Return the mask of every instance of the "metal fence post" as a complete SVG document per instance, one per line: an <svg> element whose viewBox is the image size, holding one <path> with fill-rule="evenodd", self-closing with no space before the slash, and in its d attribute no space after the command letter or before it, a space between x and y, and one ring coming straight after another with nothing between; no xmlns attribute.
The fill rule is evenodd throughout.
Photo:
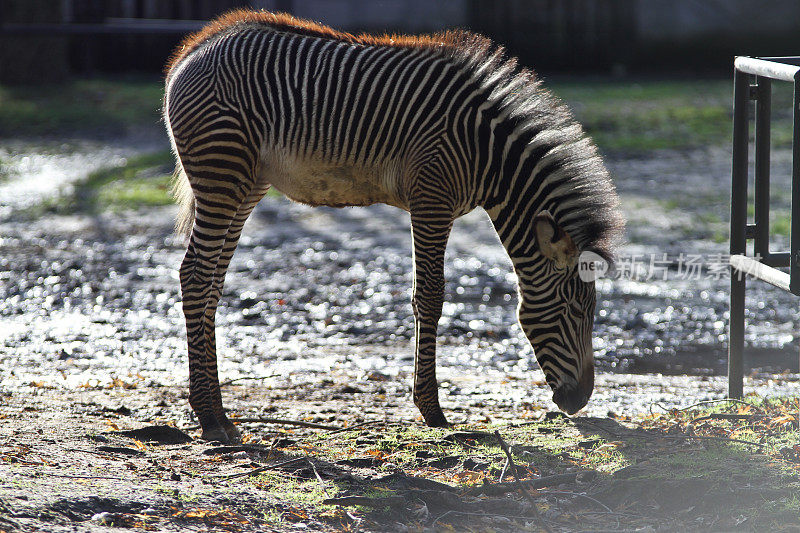
<svg viewBox="0 0 800 533"><path fill-rule="evenodd" d="M748 133L749 74L734 70L734 103L731 207L731 230L730 255L744 255L746 251L747 199ZM728 357L728 388L730 397L741 398L743 394L743 358L744 336L745 282L744 273L732 266L731 271L731 290Z"/></svg>
<svg viewBox="0 0 800 533"><path fill-rule="evenodd" d="M771 93L772 83L770 79L762 76L758 76L756 89L755 120L755 168L754 191L754 221L755 225L754 246L754 255L762 261L769 261L769 244L770 178Z"/></svg>
<svg viewBox="0 0 800 533"><path fill-rule="evenodd" d="M792 153L793 162L792 166L791 205L792 214L790 232L790 291L796 295L800 295L800 216L795 216L796 212L800 210L800 70L794 74L793 95L793 130Z"/></svg>
<svg viewBox="0 0 800 533"><path fill-rule="evenodd" d="M737 57L734 62L734 103L730 246L731 284L728 359L729 396L737 398L743 396L743 361L746 275L800 296L800 56L758 58ZM771 92L772 80L793 82L793 104L792 170L790 251L771 252L769 239ZM755 134L754 221L748 224L747 208L749 129L749 100L756 100ZM753 256L747 256L747 239L754 239ZM750 76L755 76L756 85L750 86ZM789 272L780 269L789 267Z"/></svg>

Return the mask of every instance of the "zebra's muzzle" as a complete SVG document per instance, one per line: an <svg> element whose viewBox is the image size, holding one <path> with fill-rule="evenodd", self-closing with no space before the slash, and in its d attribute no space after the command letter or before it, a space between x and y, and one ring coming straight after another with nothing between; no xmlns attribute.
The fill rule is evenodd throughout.
<svg viewBox="0 0 800 533"><path fill-rule="evenodd" d="M553 391L553 401L560 409L570 415L575 413L584 407L587 403L592 392L587 393L581 390L575 385L570 384L559 387Z"/></svg>
<svg viewBox="0 0 800 533"><path fill-rule="evenodd" d="M585 370L579 382L566 383L553 390L553 401L560 409L570 415L574 414L585 406L592 394L594 386L594 369L591 367Z"/></svg>

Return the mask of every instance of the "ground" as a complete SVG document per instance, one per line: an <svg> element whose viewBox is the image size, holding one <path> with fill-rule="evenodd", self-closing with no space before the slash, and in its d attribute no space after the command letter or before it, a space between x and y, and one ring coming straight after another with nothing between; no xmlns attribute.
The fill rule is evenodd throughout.
<svg viewBox="0 0 800 533"><path fill-rule="evenodd" d="M173 427L183 417L184 387L148 387L121 381L111 388L91 387L71 393L43 387L14 393L3 407L0 530L99 531L109 527L160 530L292 531L297 529L320 531L582 531L625 530L648 531L797 531L800 508L800 448L796 426L797 402L772 400L700 405L691 409L662 411L644 418L579 416L573 418L532 406L518 409L508 421L480 422L497 414L493 409L473 409L473 422L445 430L427 428L416 422L404 396L386 393L386 377L371 376L356 387L333 377L322 384L314 380L278 387L234 385L225 388L236 408L253 410L258 416L239 419L247 441L239 447L196 441L196 427ZM514 460L509 465L504 445Z"/></svg>
<svg viewBox="0 0 800 533"><path fill-rule="evenodd" d="M448 430L425 429L409 397L413 323L410 306L410 238L407 214L385 206L356 209L305 208L274 195L265 198L249 222L229 275L218 322L224 398L248 440L241 448L202 442L187 400L186 352L176 272L186 243L171 233L175 211L167 192L172 163L158 124L159 85L151 80L81 80L52 89L0 88L0 530L87 530L114 527L156 529L309 530L797 530L800 526L800 486L797 472L797 299L751 282L747 334L747 403L702 403L725 397L725 343L728 280L707 263L726 252L730 122L730 81L557 81L551 84L597 140L618 187L629 224L622 256L643 263L667 253L664 275L600 280L595 342L599 378L590 405L573 419L558 415L540 371L514 319L516 300L513 273L484 213L478 209L457 222L446 259L447 297L440 327L439 376L443 407L455 426ZM773 229L776 248L786 244L788 196L785 93L775 93ZM694 277L682 272L680 255L702 255L707 264ZM119 433L154 426L152 435ZM508 445L515 465L507 465L503 445ZM498 483L520 480L532 490Z"/></svg>

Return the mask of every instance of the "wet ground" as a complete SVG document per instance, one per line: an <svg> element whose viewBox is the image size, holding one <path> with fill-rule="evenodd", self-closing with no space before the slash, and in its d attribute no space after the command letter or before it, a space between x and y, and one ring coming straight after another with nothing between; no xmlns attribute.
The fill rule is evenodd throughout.
<svg viewBox="0 0 800 533"><path fill-rule="evenodd" d="M39 381L68 387L136 375L157 381L181 379L187 374L176 270L186 244L172 234L173 206L118 213L81 213L30 217L30 206L65 191L88 172L159 145L153 144L76 144L64 150L10 144L3 155L5 179L0 184L0 280L1 312L0 355L27 364L1 365L4 387ZM248 223L230 271L218 319L222 375L232 378L347 368L407 375L411 368L413 321L409 302L411 259L408 214L387 206L348 209L310 208L271 196L264 199ZM727 273L713 266L723 261L727 244L713 237L725 224L729 161L725 150L667 151L646 156L608 158L630 225L618 267L624 279L600 280L595 345L601 382L620 372L704 375L717 384L725 371L728 288ZM479 209L457 221L446 257L446 301L440 326L442 378L468 377L476 372L518 375L527 383L542 382L532 352L515 321L515 281L509 262L484 212ZM796 327L800 318L796 299L755 281L749 287L748 368L755 376L797 370ZM773 180L778 190L786 182L781 173L789 162L779 153ZM636 278L630 275L631 265L644 269L655 259L655 269ZM690 270L680 256L705 262L700 270Z"/></svg>

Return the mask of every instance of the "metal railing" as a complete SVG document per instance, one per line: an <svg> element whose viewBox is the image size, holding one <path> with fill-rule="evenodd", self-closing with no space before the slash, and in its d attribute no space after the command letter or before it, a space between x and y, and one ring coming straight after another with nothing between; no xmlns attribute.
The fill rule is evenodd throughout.
<svg viewBox="0 0 800 533"><path fill-rule="evenodd" d="M730 252L731 280L728 368L728 393L731 398L741 398L743 394L743 359L746 274L796 295L800 296L800 56L755 58L737 57L734 63L734 90ZM793 109L790 246L790 251L772 252L769 247L771 95L773 80L793 82ZM754 218L752 223L748 222L749 109L749 101L755 102ZM753 240L753 256L747 256L747 240ZM789 267L789 273L778 269Z"/></svg>

